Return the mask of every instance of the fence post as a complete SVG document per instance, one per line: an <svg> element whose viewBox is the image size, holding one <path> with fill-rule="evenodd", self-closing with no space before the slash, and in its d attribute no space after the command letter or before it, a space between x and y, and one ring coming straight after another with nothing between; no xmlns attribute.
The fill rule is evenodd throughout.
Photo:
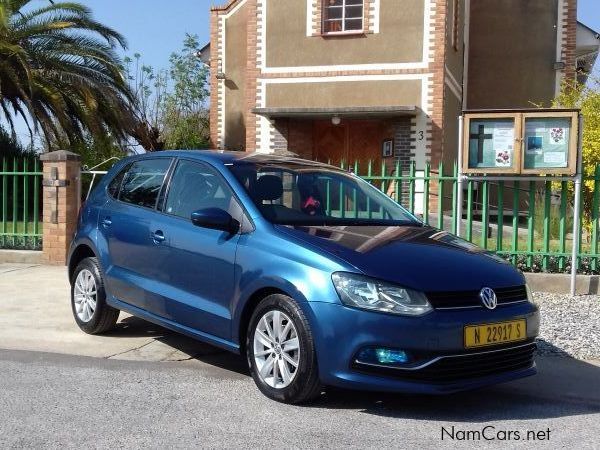
<svg viewBox="0 0 600 450"><path fill-rule="evenodd" d="M463 202L463 176L462 172L463 156L463 135L464 119L462 115L458 119L458 161L456 174L457 178L456 205L456 213L455 220L456 236L460 237L461 235L462 214Z"/></svg>
<svg viewBox="0 0 600 450"><path fill-rule="evenodd" d="M61 265L66 264L67 254L71 240L76 229L80 200L81 169L80 156L69 151L62 150L43 154L40 158L43 163L43 259L46 264Z"/></svg>
<svg viewBox="0 0 600 450"><path fill-rule="evenodd" d="M573 297L576 293L576 287L578 263L578 257L580 241L581 223L581 195L583 174L582 173L582 155L583 133L583 116L579 114L578 141L578 150L577 171L574 188L574 211L573 230L572 253L571 270L570 293Z"/></svg>

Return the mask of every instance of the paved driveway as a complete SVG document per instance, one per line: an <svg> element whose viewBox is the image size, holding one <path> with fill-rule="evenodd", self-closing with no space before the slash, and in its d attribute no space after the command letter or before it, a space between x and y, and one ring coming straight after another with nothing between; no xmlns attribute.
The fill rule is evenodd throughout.
<svg viewBox="0 0 600 450"><path fill-rule="evenodd" d="M89 336L80 332L71 318L65 269L61 267L0 265L0 447L178 447L202 446L207 447L399 447L476 446L531 447L533 442L524 440L528 431L536 432L535 448L596 448L600 431L600 363L561 357L538 358L539 376L483 390L444 397L429 397L330 391L313 405L301 407L283 405L268 400L257 392L241 358L177 335L141 320L123 315L116 331L103 336Z"/></svg>
<svg viewBox="0 0 600 450"><path fill-rule="evenodd" d="M210 346L202 344L159 327L122 313L117 329L102 336L91 336L81 332L73 320L69 301L70 291L65 267L12 264L0 264L0 348L62 353L74 355L144 361L176 361L188 359L198 354L222 352Z"/></svg>

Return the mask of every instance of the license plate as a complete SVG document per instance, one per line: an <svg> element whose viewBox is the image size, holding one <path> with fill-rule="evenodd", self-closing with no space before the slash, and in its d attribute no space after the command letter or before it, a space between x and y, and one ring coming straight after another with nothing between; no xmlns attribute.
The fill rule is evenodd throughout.
<svg viewBox="0 0 600 450"><path fill-rule="evenodd" d="M469 348L486 346L519 341L523 340L527 338L526 329L526 319L510 321L486 324L465 326L464 331L464 342L465 348Z"/></svg>

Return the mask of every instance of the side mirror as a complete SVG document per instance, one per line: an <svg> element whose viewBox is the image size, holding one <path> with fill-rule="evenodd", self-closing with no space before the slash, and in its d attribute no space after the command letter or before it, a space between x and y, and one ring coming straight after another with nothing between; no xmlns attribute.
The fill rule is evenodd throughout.
<svg viewBox="0 0 600 450"><path fill-rule="evenodd" d="M236 220L227 212L219 208L208 208L193 212L191 216L191 220L194 225L205 228L225 231L231 234L234 234L238 232L241 224Z"/></svg>

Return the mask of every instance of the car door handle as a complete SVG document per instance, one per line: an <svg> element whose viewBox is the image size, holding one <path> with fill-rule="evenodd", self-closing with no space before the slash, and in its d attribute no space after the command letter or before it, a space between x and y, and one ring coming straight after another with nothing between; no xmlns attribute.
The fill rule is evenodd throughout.
<svg viewBox="0 0 600 450"><path fill-rule="evenodd" d="M155 243L158 244L164 241L165 239L165 237L162 231L160 230L154 231L151 235L152 238Z"/></svg>
<svg viewBox="0 0 600 450"><path fill-rule="evenodd" d="M110 227L112 224L112 219L111 221L110 217L107 217L103 219L102 222L101 221L103 227L106 228Z"/></svg>

